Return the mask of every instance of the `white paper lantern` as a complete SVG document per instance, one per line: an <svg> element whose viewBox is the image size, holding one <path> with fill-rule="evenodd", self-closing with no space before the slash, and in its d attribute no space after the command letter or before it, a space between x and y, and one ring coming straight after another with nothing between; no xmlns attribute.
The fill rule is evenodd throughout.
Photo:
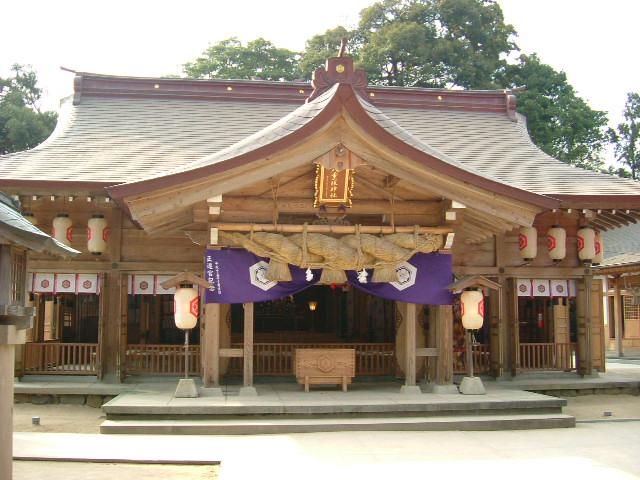
<svg viewBox="0 0 640 480"><path fill-rule="evenodd" d="M198 289L191 287L178 287L174 295L174 318L176 326L181 329L191 329L196 326L199 313L199 302Z"/></svg>
<svg viewBox="0 0 640 480"><path fill-rule="evenodd" d="M32 224L32 225L37 226L38 222L36 218L33 213L34 212L28 211L26 211L22 213L22 216Z"/></svg>
<svg viewBox="0 0 640 480"><path fill-rule="evenodd" d="M586 227L578 229L577 236L577 247L579 259L584 262L593 262L596 255L595 238L595 232L592 228Z"/></svg>
<svg viewBox="0 0 640 480"><path fill-rule="evenodd" d="M87 245L89 252L95 255L100 255L107 251L107 243L109 235L109 228L106 220L103 215L97 214L92 217L88 222L87 235Z"/></svg>
<svg viewBox="0 0 640 480"><path fill-rule="evenodd" d="M478 329L482 327L484 318L484 298L481 291L472 290L462 291L460 299L461 305L462 324L465 329Z"/></svg>
<svg viewBox="0 0 640 480"><path fill-rule="evenodd" d="M537 255L537 231L535 227L521 227L519 233L519 248L521 257L526 261L530 261L534 259Z"/></svg>
<svg viewBox="0 0 640 480"><path fill-rule="evenodd" d="M555 225L547 231L547 245L550 258L557 263L566 257L566 230L558 225Z"/></svg>
<svg viewBox="0 0 640 480"><path fill-rule="evenodd" d="M601 264L604 260L604 246L602 236L600 232L596 230L594 239L595 247L595 255L593 259L593 264L597 265Z"/></svg>
<svg viewBox="0 0 640 480"><path fill-rule="evenodd" d="M57 215L53 221L52 237L65 245L70 246L72 242L73 238L73 233L72 222L67 213L62 213Z"/></svg>

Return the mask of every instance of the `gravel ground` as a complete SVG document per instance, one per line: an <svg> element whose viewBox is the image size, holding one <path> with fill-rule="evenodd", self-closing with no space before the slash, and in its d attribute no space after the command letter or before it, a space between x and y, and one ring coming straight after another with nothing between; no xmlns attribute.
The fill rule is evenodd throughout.
<svg viewBox="0 0 640 480"><path fill-rule="evenodd" d="M14 408L14 431L19 432L76 433L99 433L99 426L105 418L101 409L82 405L67 405L61 404L51 405L16 404ZM567 398L568 405L563 412L575 416L578 421L585 420L595 420L640 419L640 396L621 394L602 395L598 394L573 397ZM32 425L31 418L39 415L41 424L37 426ZM604 411L611 412L611 416L604 417Z"/></svg>

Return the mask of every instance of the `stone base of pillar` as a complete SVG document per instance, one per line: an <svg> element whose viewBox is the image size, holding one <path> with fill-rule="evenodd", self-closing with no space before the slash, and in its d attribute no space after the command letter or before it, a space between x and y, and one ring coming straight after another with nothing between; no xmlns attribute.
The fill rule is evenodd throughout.
<svg viewBox="0 0 640 480"><path fill-rule="evenodd" d="M206 387L201 389L201 393L203 397L224 397L224 394L222 388L218 387Z"/></svg>
<svg viewBox="0 0 640 480"><path fill-rule="evenodd" d="M422 394L422 391L420 387L415 385L411 386L412 385L403 385L400 390L401 395L402 394L406 394L410 395L411 394L415 395L418 394Z"/></svg>
<svg viewBox="0 0 640 480"><path fill-rule="evenodd" d="M486 395L486 390L480 378L481 377L464 377L460 385L459 390L461 394L468 395Z"/></svg>
<svg viewBox="0 0 640 480"><path fill-rule="evenodd" d="M257 390L252 386L245 386L240 388L239 392L239 396L244 397L253 397L258 396Z"/></svg>
<svg viewBox="0 0 640 480"><path fill-rule="evenodd" d="M445 385L441 385L430 383L425 385L425 391L429 393L438 394L458 394L459 392L457 386L452 384Z"/></svg>
<svg viewBox="0 0 640 480"><path fill-rule="evenodd" d="M194 379L180 379L178 385L174 394L174 398L198 398L198 390Z"/></svg>

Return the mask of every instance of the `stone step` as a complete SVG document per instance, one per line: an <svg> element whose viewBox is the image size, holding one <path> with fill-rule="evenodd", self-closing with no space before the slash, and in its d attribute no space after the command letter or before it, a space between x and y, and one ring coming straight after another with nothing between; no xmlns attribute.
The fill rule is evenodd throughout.
<svg viewBox="0 0 640 480"><path fill-rule="evenodd" d="M272 417L268 418L258 418L199 420L105 420L100 427L100 432L106 434L160 434L183 435L236 435L360 431L474 431L538 429L575 427L575 417L561 414L528 414L526 415L469 415L447 416L411 417L309 418L297 419Z"/></svg>
<svg viewBox="0 0 640 480"><path fill-rule="evenodd" d="M562 407L566 406L566 400L534 394L530 394L534 399L471 399L452 396L431 401L427 398L415 402L391 400L386 402L371 403L366 400L351 403L344 400L327 400L317 403L306 401L276 402L259 398L241 403L229 398L214 404L206 403L206 399L193 399L189 402L155 403L134 397L120 397L102 406L108 419L142 418L183 419L211 419L258 415L268 415L296 417L307 416L315 417L324 416L332 418L338 416L430 416L469 415L544 414L561 413Z"/></svg>

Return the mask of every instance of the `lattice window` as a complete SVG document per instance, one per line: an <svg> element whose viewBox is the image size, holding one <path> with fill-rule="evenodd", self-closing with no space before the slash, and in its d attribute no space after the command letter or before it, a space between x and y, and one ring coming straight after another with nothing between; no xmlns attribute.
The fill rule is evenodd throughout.
<svg viewBox="0 0 640 480"><path fill-rule="evenodd" d="M632 305L632 298L634 297L628 296L624 296L624 320L640 320L640 305Z"/></svg>

